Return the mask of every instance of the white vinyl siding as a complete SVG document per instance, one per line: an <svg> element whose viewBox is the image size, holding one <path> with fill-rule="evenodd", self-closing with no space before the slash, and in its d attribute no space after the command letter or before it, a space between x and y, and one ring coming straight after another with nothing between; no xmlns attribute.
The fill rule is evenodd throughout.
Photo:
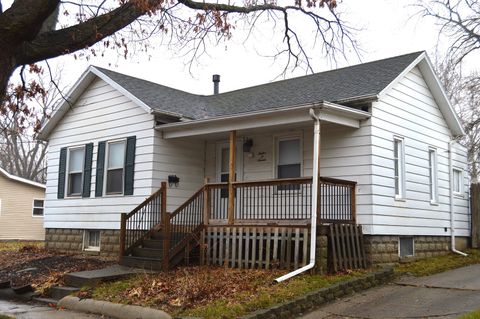
<svg viewBox="0 0 480 319"><path fill-rule="evenodd" d="M153 166L153 189L158 189L163 181L168 180L168 175L176 175L180 180L178 184L168 188L167 195L168 195L167 210L171 212L175 210L196 192L204 184L205 146L205 142L199 139L183 138L167 140L161 138L161 132L155 132ZM214 177L210 181L215 182Z"/></svg>
<svg viewBox="0 0 480 319"><path fill-rule="evenodd" d="M451 138L451 133L420 71L415 67L408 73L372 106L372 173L372 205L369 209L372 219L372 229L366 229L366 233L382 235L402 235L406 236L419 235L448 236L450 224L450 177L448 161L448 142ZM395 201L393 155L391 135L404 137L406 183L405 184L405 201ZM454 197L455 225L458 236L469 236L469 214L467 197ZM429 147L436 149L437 155L438 200L435 206L431 204L429 172ZM466 150L461 146L454 143L452 153L454 167L466 169ZM461 184L465 186L468 181L464 177Z"/></svg>
<svg viewBox="0 0 480 319"><path fill-rule="evenodd" d="M429 162L429 177L430 195L430 199L431 203L437 203L438 201L438 177L437 158L437 154L436 149L429 148L428 152Z"/></svg>
<svg viewBox="0 0 480 319"><path fill-rule="evenodd" d="M155 132L153 128L154 122L154 117L103 81L95 79L64 116L50 136L48 150L48 169L45 199L44 223L46 228L107 229L119 229L120 223L120 213L127 213L131 211L155 191L152 175L153 165ZM95 197L95 190L98 143L102 141L113 141L126 138L130 136L136 136L134 184L134 192L132 196L117 196ZM91 189L90 198L68 197L61 199L57 199L57 190L60 148L82 145L93 142Z"/></svg>

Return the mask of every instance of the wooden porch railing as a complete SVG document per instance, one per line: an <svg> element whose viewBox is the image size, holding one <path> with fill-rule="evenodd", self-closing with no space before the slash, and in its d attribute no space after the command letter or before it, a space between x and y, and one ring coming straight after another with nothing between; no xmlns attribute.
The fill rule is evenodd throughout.
<svg viewBox="0 0 480 319"><path fill-rule="evenodd" d="M120 256L124 256L129 253L132 248L156 231L158 231L162 225L162 220L165 220L166 212L166 182L162 182L160 189L150 196L142 203L129 213L122 213L121 216L120 243Z"/></svg>
<svg viewBox="0 0 480 319"><path fill-rule="evenodd" d="M300 178L226 183L207 183L171 214L166 211L166 197L167 187L165 182L161 183L161 188L147 199L130 213L121 215L120 250L120 256L126 256L145 239L156 232L161 231L163 243L163 267L168 270L170 262L184 250L188 253L192 247L190 245L193 239L199 241L201 232L207 224L213 224L217 221L227 221L231 226L235 223L262 224L283 220L287 221L298 220L308 223L311 217L312 177ZM349 223L355 223L355 182L341 180L329 178L320 178L319 221L332 223L336 222ZM229 194L233 194L233 216L229 215L232 202Z"/></svg>
<svg viewBox="0 0 480 319"><path fill-rule="evenodd" d="M294 178L270 180L241 182L233 182L234 196L234 220L255 222L260 221L297 220L306 220L311 219L312 177ZM356 207L355 195L356 182L322 177L320 180L318 214L320 222L330 223L334 222L355 223L356 217ZM207 202L205 220L228 220L228 183L212 183L205 186Z"/></svg>

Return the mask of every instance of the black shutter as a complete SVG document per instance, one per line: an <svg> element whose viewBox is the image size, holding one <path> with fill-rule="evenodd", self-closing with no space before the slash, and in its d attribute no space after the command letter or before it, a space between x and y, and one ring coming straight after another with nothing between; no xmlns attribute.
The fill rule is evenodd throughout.
<svg viewBox="0 0 480 319"><path fill-rule="evenodd" d="M65 194L65 184L66 170L66 166L67 148L61 148L60 153L59 163L58 180L57 187L58 185L57 194L57 198L59 199L63 199Z"/></svg>
<svg viewBox="0 0 480 319"><path fill-rule="evenodd" d="M127 138L127 142L125 160L124 195L133 195L134 187L134 168L135 156L136 140L136 136L132 136Z"/></svg>
<svg viewBox="0 0 480 319"><path fill-rule="evenodd" d="M82 197L90 197L91 185L92 166L93 148L93 143L85 144L84 171Z"/></svg>
<svg viewBox="0 0 480 319"><path fill-rule="evenodd" d="M96 170L96 174L95 195L97 197L101 197L103 194L104 169L105 161L105 147L106 143L103 141L98 143L97 157Z"/></svg>

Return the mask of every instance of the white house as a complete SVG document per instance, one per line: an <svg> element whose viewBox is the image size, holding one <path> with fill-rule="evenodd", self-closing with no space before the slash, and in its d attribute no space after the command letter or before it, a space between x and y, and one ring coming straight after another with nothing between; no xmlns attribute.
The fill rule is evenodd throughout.
<svg viewBox="0 0 480 319"><path fill-rule="evenodd" d="M294 186L277 183L279 179L312 177L313 122L308 114L311 108L319 110L321 121L320 176L338 179L338 188L323 188L320 221L354 221L362 226L366 238L367 250L374 262L392 261L407 255L423 256L444 252L449 249L452 238L457 237L457 249L463 248L470 233L469 193L465 149L455 141L464 131L424 51L396 57L214 95L200 96L92 66L80 78L68 94L68 100L61 104L40 132L40 138L49 141L48 172L45 205L46 246L64 249L81 249L112 253L117 252L121 213L128 213L159 189L162 181L170 180L167 193L167 211L172 212L202 187L206 177L212 182L229 182L233 164L236 172L234 220L265 220L278 225L307 222L309 181L297 180ZM210 218L219 223L226 222L229 186L220 184ZM265 182L256 188L253 195L247 192L248 182L277 179L276 187ZM294 197L279 198L280 190L296 190ZM236 144L236 153L229 148Z"/></svg>

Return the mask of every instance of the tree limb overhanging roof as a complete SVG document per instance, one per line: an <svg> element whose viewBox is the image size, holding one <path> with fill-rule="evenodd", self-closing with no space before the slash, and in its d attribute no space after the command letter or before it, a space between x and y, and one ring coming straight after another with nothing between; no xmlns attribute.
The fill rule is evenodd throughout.
<svg viewBox="0 0 480 319"><path fill-rule="evenodd" d="M324 101L339 103L353 102L369 98L373 100L382 95L407 72L421 62L431 67L425 52L421 51L404 55L300 77L265 84L215 95L196 95L102 68L91 66L84 74L68 94L71 106L96 75L122 92L150 112L161 113L184 119L196 120L244 114L265 110L302 105ZM454 135L463 135L463 130L439 83L433 71L424 66L422 71L429 73L426 77L428 84L435 86L433 93L440 96L436 99ZM40 137L45 139L67 110L61 110L63 104L41 130Z"/></svg>

